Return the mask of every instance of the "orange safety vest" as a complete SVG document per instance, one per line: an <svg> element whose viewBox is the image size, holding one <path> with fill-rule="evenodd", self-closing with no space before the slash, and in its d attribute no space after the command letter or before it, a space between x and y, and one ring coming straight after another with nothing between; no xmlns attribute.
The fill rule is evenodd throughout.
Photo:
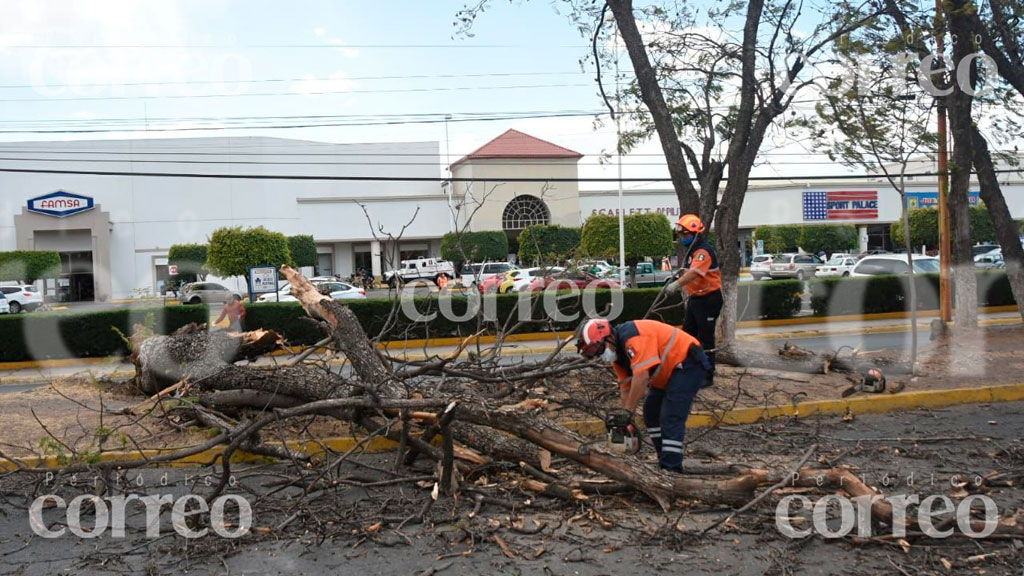
<svg viewBox="0 0 1024 576"><path fill-rule="evenodd" d="M652 388L665 389L674 369L686 360L692 346L700 346L699 341L679 328L654 320L636 320L621 324L612 330L615 335L617 358L613 365L621 388L628 388L634 372L638 370L647 370L651 372L649 384Z"/></svg>
<svg viewBox="0 0 1024 576"><path fill-rule="evenodd" d="M718 259L712 247L702 239L700 243L691 250L684 267L695 272L699 275L685 286L689 296L704 296L721 290L722 286Z"/></svg>

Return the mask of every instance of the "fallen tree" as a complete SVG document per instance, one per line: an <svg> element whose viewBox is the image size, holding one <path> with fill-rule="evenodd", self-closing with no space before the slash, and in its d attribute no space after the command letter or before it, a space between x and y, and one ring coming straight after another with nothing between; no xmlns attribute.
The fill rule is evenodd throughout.
<svg viewBox="0 0 1024 576"><path fill-rule="evenodd" d="M444 493L458 492L461 478L503 462L531 477L521 488L561 499L576 500L603 487L618 492L628 489L647 495L667 512L679 498L738 507L753 500L758 487L787 485L837 489L853 496L878 493L844 469L800 468L797 474L728 464L705 466L688 462L685 475L670 473L641 458L612 451L604 442L588 440L548 417L546 401L526 398L525 390L551 377L584 366L578 359L559 358L554 354L539 362L504 366L474 360L463 363L448 357L418 361L396 370L395 361L376 348L347 307L321 294L298 272L286 267L282 271L309 317L322 325L332 349L345 359L341 370L318 364L292 363L269 367L235 364L236 360L273 340L268 334L206 335L194 328L166 337L152 337L139 342L136 365L138 381L183 387L198 401L175 407L175 411L222 432L204 446L224 446L220 491L230 474L230 456L240 450L308 463L308 458L281 445L270 445L258 436L269 425L292 418L317 415L343 420L370 435L392 438L400 443L395 466L409 465L421 455L437 462L436 484ZM796 365L810 373L859 369L858 360L829 359L789 346L776 359L754 359L793 372ZM612 481L607 487L587 479L553 476L544 471L552 456L575 463ZM871 506L876 520L892 523L892 506L882 498ZM1000 524L996 534L1024 536L1024 529ZM416 423L425 428L419 437L413 433ZM430 442L438 436L442 439L440 449ZM330 467L311 481L314 486Z"/></svg>

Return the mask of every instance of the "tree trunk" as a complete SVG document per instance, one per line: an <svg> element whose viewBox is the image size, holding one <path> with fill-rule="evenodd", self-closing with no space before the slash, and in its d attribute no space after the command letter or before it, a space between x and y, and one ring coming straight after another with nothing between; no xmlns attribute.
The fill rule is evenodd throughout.
<svg viewBox="0 0 1024 576"><path fill-rule="evenodd" d="M973 162L978 175L980 187L980 195L988 210L1000 244L1006 267L1006 272L1012 292L1022 318L1024 318L1024 249L1019 238L1020 231L1017 223L1012 217L1001 189L987 142L976 125L971 125L973 145Z"/></svg>
<svg viewBox="0 0 1024 576"><path fill-rule="evenodd" d="M856 373L866 368L876 366L884 367L887 373L910 373L910 366L907 362L886 357L870 356L863 356L852 358L837 358L832 355L819 354L808 351L800 351L807 353L789 354L780 353L772 354L757 351L745 346L731 345L727 347L720 347L716 352L716 362L723 365L756 368L786 372L808 374L823 374L831 372Z"/></svg>
<svg viewBox="0 0 1024 576"><path fill-rule="evenodd" d="M132 338L133 342L130 359L136 367L136 385L141 392L151 395L186 378L195 381L206 377L241 359L259 356L280 347L283 341L280 335L272 331L260 330L237 334L223 331L209 332L204 328L194 324L190 324L179 329L170 335L147 337L137 328Z"/></svg>
<svg viewBox="0 0 1024 576"><path fill-rule="evenodd" d="M951 133L954 146L953 159L950 171L950 186L947 203L951 227L952 261L952 274L955 302L954 322L957 331L972 331L977 328L977 287L976 274L971 247L969 196L971 169L973 163L972 110L973 97L965 91L959 82L953 82L953 92L947 99ZM972 44L963 39L970 38L971 26L964 14L966 0L953 0L951 9L947 11L950 33L954 39L961 38L953 44L953 61L960 63L973 51ZM975 64L971 61L972 77L976 77Z"/></svg>

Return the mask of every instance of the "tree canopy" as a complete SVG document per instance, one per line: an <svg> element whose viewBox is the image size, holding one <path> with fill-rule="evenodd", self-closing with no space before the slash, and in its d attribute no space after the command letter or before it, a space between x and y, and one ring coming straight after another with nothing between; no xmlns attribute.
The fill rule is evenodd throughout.
<svg viewBox="0 0 1024 576"><path fill-rule="evenodd" d="M462 232L449 232L442 237L440 249L442 258L454 262L468 262L503 261L508 257L509 249L508 235L503 231L466 231Z"/></svg>
<svg viewBox="0 0 1024 576"><path fill-rule="evenodd" d="M581 239L581 228L555 225L536 225L525 228L519 236L519 245L518 258L521 265L548 265L563 262L572 256L573 252L579 247Z"/></svg>
<svg viewBox="0 0 1024 576"><path fill-rule="evenodd" d="M207 268L213 273L221 277L242 276L248 281L248 269L253 266L273 266L278 267L292 262L287 239L284 234L270 231L261 226L256 228L226 227L217 229L210 236L208 245Z"/></svg>
<svg viewBox="0 0 1024 576"><path fill-rule="evenodd" d="M61 261L58 251L10 251L8 252L0 252L0 281L20 281L31 283L39 279L54 277L61 273Z"/></svg>
<svg viewBox="0 0 1024 576"><path fill-rule="evenodd" d="M312 267L317 265L318 261L317 250L315 241L313 235L296 235L288 237L289 252L296 267Z"/></svg>

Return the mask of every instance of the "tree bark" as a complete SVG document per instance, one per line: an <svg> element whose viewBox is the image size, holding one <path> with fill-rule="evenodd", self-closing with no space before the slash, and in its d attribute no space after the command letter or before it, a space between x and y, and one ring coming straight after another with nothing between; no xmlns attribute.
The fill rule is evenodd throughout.
<svg viewBox="0 0 1024 576"><path fill-rule="evenodd" d="M980 195L988 210L1001 248L1006 267L1006 273L1020 314L1024 319L1024 249L1019 238L1020 231L1017 223L1012 217L1001 189L987 142L975 124L971 128L973 143L973 162L978 175L980 187Z"/></svg>
<svg viewBox="0 0 1024 576"><path fill-rule="evenodd" d="M136 386L143 393L151 395L186 378L195 381L206 377L237 361L267 353L281 346L283 339L273 331L260 330L243 333L231 333L223 331L209 332L203 327L191 324L179 329L170 335L147 337L137 327L133 338L131 361L136 367Z"/></svg>
<svg viewBox="0 0 1024 576"><path fill-rule="evenodd" d="M953 83L953 93L946 98L954 149L950 172L950 186L947 203L951 227L952 269L955 303L954 321L956 331L972 331L977 328L977 287L976 274L971 247L969 196L971 169L973 162L972 116L973 96L958 81ZM974 49L970 42L972 26L964 14L967 0L952 0L951 7L947 12L949 31L954 40L953 51L953 61L957 63L965 62ZM971 86L975 85L976 68L972 60Z"/></svg>
<svg viewBox="0 0 1024 576"><path fill-rule="evenodd" d="M799 355L770 354L735 345L716 350L716 363L726 365L755 368L805 374L823 374L831 372L857 373L866 368L873 367L883 367L884 371L894 374L903 374L910 373L910 364L904 361L883 357L836 358L830 355L821 355L814 353Z"/></svg>

